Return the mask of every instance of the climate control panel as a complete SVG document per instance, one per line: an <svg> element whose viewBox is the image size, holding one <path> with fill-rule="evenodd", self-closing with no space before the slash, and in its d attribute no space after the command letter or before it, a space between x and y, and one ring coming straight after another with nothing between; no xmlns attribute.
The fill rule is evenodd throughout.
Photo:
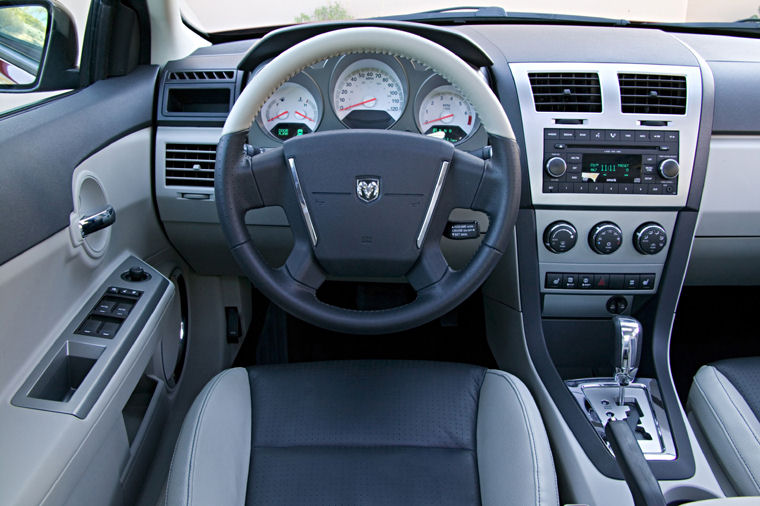
<svg viewBox="0 0 760 506"><path fill-rule="evenodd" d="M616 223L609 221L603 221L594 225L590 230L588 236L588 243L592 252L601 255L610 255L616 252L624 242L624 232ZM636 251L642 255L655 255L659 253L666 247L668 236L664 227L656 222L646 222L637 227L632 236L633 245ZM578 234L576 227L570 222L562 220L551 223L545 228L543 236L544 247L552 253L559 254L568 252L576 245Z"/></svg>

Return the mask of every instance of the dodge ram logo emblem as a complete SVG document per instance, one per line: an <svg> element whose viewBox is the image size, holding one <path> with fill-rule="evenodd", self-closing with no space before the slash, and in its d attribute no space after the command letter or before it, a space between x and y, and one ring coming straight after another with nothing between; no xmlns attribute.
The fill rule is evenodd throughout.
<svg viewBox="0 0 760 506"><path fill-rule="evenodd" d="M358 197L365 202L371 202L379 198L380 183L378 178L357 178L356 183L356 192Z"/></svg>

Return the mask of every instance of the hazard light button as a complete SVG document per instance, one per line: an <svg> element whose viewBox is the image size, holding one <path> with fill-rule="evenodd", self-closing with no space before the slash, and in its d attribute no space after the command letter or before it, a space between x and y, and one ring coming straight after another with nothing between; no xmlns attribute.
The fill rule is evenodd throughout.
<svg viewBox="0 0 760 506"><path fill-rule="evenodd" d="M609 278L609 274L596 274L594 277L594 289L609 289L609 284L610 280Z"/></svg>

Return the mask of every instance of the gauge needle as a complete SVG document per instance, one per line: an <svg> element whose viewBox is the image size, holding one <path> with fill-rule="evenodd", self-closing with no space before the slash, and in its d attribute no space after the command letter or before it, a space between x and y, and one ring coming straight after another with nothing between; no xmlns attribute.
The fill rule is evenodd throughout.
<svg viewBox="0 0 760 506"><path fill-rule="evenodd" d="M309 120L310 121L314 121L313 119L298 111L295 111L295 115L296 114L300 116L305 119Z"/></svg>
<svg viewBox="0 0 760 506"><path fill-rule="evenodd" d="M452 114L451 112L450 114L424 122L424 124L428 124L433 122L438 121L449 118L454 116L453 112Z"/></svg>
<svg viewBox="0 0 760 506"><path fill-rule="evenodd" d="M281 117L284 115L288 114L289 111L285 111L277 115L272 118L266 120L270 122Z"/></svg>
<svg viewBox="0 0 760 506"><path fill-rule="evenodd" d="M372 98L346 107L341 108L341 110L347 110L360 105L363 105L376 100L376 98Z"/></svg>

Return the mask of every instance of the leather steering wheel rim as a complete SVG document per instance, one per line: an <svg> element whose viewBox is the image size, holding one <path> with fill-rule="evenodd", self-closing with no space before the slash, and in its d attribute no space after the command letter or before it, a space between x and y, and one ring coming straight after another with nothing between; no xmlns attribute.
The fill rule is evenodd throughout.
<svg viewBox="0 0 760 506"><path fill-rule="evenodd" d="M262 68L250 81L235 104L225 124L217 150L215 193L220 221L233 256L252 283L273 302L298 318L327 329L356 334L377 334L395 332L418 326L450 311L473 293L492 272L511 239L519 204L520 172L519 151L508 119L500 103L481 76L450 51L422 37L390 28L360 27L337 30L312 37L288 49ZM446 78L471 102L485 128L493 154L487 161L455 149L450 143L416 134L389 131L343 130L311 134L285 141L283 147L255 155L246 146L248 130L266 100L288 79L305 68L327 58L354 53L381 53L419 61ZM411 226L422 228L416 238L417 257L407 235L400 239L405 256L379 270L396 274L408 268L404 275L418 294L413 302L389 309L367 311L347 309L327 304L317 298L316 291L328 276L345 268L328 239L348 237L319 213L329 213L316 203L310 190L322 183L309 174L335 164L328 146L359 139L370 147L373 160L395 156L401 166L411 159L419 169L420 193L424 195L425 219L420 212L409 219ZM446 264L440 251L440 239L451 209L460 207L481 210L489 216L489 228L477 252L465 268L456 272ZM294 247L284 266L270 268L253 245L244 221L247 210L278 204L285 210L294 238ZM373 269L372 254L346 241L348 271L357 264L361 269ZM383 208L362 207L354 201L334 204L353 210L344 217L350 222L353 214L370 213L381 222ZM399 183L399 174L377 162L372 169L389 189ZM355 175L349 164L334 175L345 187ZM305 152L317 159L315 167L304 166ZM357 260L350 256L352 249L357 249ZM391 199L381 205L389 207Z"/></svg>

